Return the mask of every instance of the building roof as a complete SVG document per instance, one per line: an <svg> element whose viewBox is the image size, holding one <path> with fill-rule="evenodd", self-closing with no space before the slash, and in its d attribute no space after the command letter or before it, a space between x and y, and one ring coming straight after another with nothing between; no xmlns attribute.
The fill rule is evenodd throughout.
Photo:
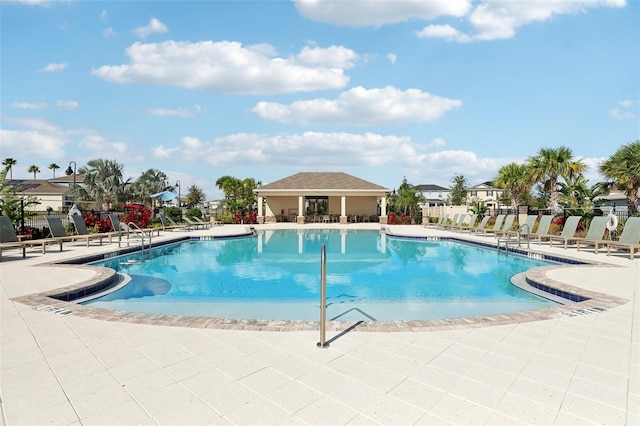
<svg viewBox="0 0 640 426"><path fill-rule="evenodd" d="M5 181L5 186L14 186L16 192L21 194L37 196L38 195L57 195L55 194L63 195L71 191L69 187L52 183L47 180L11 180L9 181Z"/></svg>
<svg viewBox="0 0 640 426"><path fill-rule="evenodd" d="M448 188L433 184L423 184L421 185L417 185L415 188L421 191L432 191L430 192L437 191L450 191L450 188Z"/></svg>
<svg viewBox="0 0 640 426"><path fill-rule="evenodd" d="M65 175L59 176L55 178L47 179L47 181L54 183L66 183L70 184L74 182L73 174L69 175ZM76 176L76 183L82 183L84 179L84 174L77 173Z"/></svg>
<svg viewBox="0 0 640 426"><path fill-rule="evenodd" d="M467 189L488 189L503 190L500 188L498 188L494 186L492 181L487 181L476 185L469 188Z"/></svg>
<svg viewBox="0 0 640 426"><path fill-rule="evenodd" d="M383 191L388 192L389 190L381 186L350 175L342 172L301 172L285 178L259 187L256 191L271 190L353 190L376 191Z"/></svg>

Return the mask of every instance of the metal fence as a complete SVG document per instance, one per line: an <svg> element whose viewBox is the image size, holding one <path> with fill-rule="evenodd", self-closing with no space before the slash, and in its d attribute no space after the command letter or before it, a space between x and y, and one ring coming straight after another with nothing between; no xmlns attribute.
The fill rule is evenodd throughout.
<svg viewBox="0 0 640 426"><path fill-rule="evenodd" d="M521 206L519 209L519 214L525 214L530 215L534 214L549 215L555 214L549 209L537 209L529 208L525 206ZM585 215L585 209L562 209L554 215L561 215L567 217L571 215ZM509 214L513 214L513 209L509 208L501 208L499 209L488 209L486 213L487 215L494 216L501 214L505 215ZM611 212L611 207L607 208L600 208L596 207L589 210L588 212L594 216L606 216ZM619 221L626 220L628 217L628 213L627 209L617 208L612 212L617 216ZM583 213L576 213L581 211Z"/></svg>
<svg viewBox="0 0 640 426"><path fill-rule="evenodd" d="M25 215L24 222L24 227L27 228L29 227L41 230L47 227L47 223L44 217L48 215L53 216L58 216L62 222L65 227L73 225L66 212L52 212L51 214L43 212L39 212L34 215ZM108 219L108 214L114 213L116 212L96 212L94 211L90 213L97 215L102 219ZM19 220L18 224L18 228L21 229L23 224ZM86 214L85 212L83 216Z"/></svg>

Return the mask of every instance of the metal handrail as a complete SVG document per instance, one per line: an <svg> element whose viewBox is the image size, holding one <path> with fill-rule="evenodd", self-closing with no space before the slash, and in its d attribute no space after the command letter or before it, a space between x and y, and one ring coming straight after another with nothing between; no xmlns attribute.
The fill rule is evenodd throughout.
<svg viewBox="0 0 640 426"><path fill-rule="evenodd" d="M527 248L528 250L530 247L530 240L529 236L530 232L530 228L528 224L525 223L517 228L516 232L517 236L517 241L518 247L521 247L521 242L522 232L526 226L527 232L526 234ZM498 238L497 245L499 250L501 245L501 241L505 242L505 251L508 255L509 234L505 233L506 238L503 240L501 235Z"/></svg>
<svg viewBox="0 0 640 426"><path fill-rule="evenodd" d="M330 346L326 341L326 272L326 246L323 244L321 248L321 273L320 271L321 279L320 306L320 340L317 344L317 347L322 348L326 348Z"/></svg>
<svg viewBox="0 0 640 426"><path fill-rule="evenodd" d="M141 251L144 255L145 246L144 245L144 236L145 232L138 225L133 222L129 222L126 226L136 233L139 233L141 238ZM153 233L149 232L149 248L151 248L151 244L152 234Z"/></svg>
<svg viewBox="0 0 640 426"><path fill-rule="evenodd" d="M525 227L526 227L527 231L526 233L527 249L531 248L530 247L530 236L531 230L529 226L529 224L525 223L518 228L518 247L522 246L521 245L520 241L521 237L521 234Z"/></svg>

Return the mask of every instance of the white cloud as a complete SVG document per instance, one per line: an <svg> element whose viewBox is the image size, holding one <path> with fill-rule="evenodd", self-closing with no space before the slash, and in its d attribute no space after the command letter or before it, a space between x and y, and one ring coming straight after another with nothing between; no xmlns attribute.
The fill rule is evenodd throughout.
<svg viewBox="0 0 640 426"><path fill-rule="evenodd" d="M179 151L179 148L170 148L168 149L163 146L165 145L161 145L153 149L153 153L156 158L164 159L169 158L175 153Z"/></svg>
<svg viewBox="0 0 640 426"><path fill-rule="evenodd" d="M59 107L65 110L75 110L79 108L79 104L77 101L69 100L58 100L56 104Z"/></svg>
<svg viewBox="0 0 640 426"><path fill-rule="evenodd" d="M240 164L248 170L263 167L301 170L328 171L342 170L348 173L359 169L373 166L382 173L386 170L402 170L412 184L437 184L447 186L455 174L463 174L472 185L494 179L500 167L512 162L523 163L527 158L501 157L485 157L475 152L455 149L442 149L447 143L442 137L428 141L416 141L407 136L384 135L367 132L362 134L341 132L309 132L291 134L283 133L274 135L251 133L239 133L207 140L184 136L176 146L160 145L154 149L154 157L161 159L170 159L175 162L202 163L221 169ZM602 159L588 159L582 159L589 167L585 176L592 185L599 181L597 166Z"/></svg>
<svg viewBox="0 0 640 426"><path fill-rule="evenodd" d="M47 108L47 104L42 102L15 102L11 104L11 107L20 109L37 110L41 110Z"/></svg>
<svg viewBox="0 0 640 426"><path fill-rule="evenodd" d="M107 11L104 8L101 12L100 17L100 19L104 21L105 20L107 19L108 15Z"/></svg>
<svg viewBox="0 0 640 426"><path fill-rule="evenodd" d="M589 181L589 186L593 186L597 183L606 180L599 174L599 166L606 158L603 157L599 158L595 158L588 157L579 159L587 166L586 170L583 174L585 178Z"/></svg>
<svg viewBox="0 0 640 426"><path fill-rule="evenodd" d="M442 38L448 41L465 42L471 41L470 37L462 33L449 25L430 25L415 33L419 38Z"/></svg>
<svg viewBox="0 0 640 426"><path fill-rule="evenodd" d="M74 145L73 149L75 160L80 161L82 157L89 158L97 158L102 157L111 158L115 155L119 157L126 157L132 161L141 157L130 152L126 144L118 141L114 142L107 140L92 129L64 129L45 120L37 118L9 117L4 116L2 121L14 125L15 129L0 129L0 138L2 142L3 155L14 158L28 160L33 157L42 158L66 158L65 148L70 145Z"/></svg>
<svg viewBox="0 0 640 426"><path fill-rule="evenodd" d="M62 158L64 155L64 147L67 142L64 138L59 135L45 133L34 130L12 130L0 129L0 137L3 147L3 155L7 155L13 151L20 155L12 155L12 158L16 157L21 158L28 157L51 158Z"/></svg>
<svg viewBox="0 0 640 426"><path fill-rule="evenodd" d="M461 100L448 99L415 89L410 89L403 91L391 86L380 89L367 89L360 87L356 87L340 94L336 100L316 99L305 101L300 101L287 105L269 102L260 102L251 110L262 118L287 123L307 124L312 123L345 123L363 125L401 125L409 123L429 122L439 119L447 111L460 108L462 104Z"/></svg>
<svg viewBox="0 0 640 426"><path fill-rule="evenodd" d="M117 33L111 28L113 27L109 27L104 30L103 31L102 33L104 37L113 37L117 35Z"/></svg>
<svg viewBox="0 0 640 426"><path fill-rule="evenodd" d="M68 65L68 63L64 62L66 63L51 63L45 66L41 71L46 72L51 72L60 71L66 69Z"/></svg>
<svg viewBox="0 0 640 426"><path fill-rule="evenodd" d="M383 170L392 168L403 169L413 184L433 183L447 185L456 173L462 174L474 184L493 179L500 167L513 161L521 162L525 159L483 157L473 152L460 150L439 150L447 144L441 137L426 143L415 141L406 136L384 135L367 132L362 134L339 132L328 133L316 132L270 135L251 133L234 134L206 141L191 137L183 138L178 146L170 147L161 144L153 150L155 157L184 163L204 162L218 168L229 167L240 164L248 168L258 167L307 169L318 171L352 170L374 166Z"/></svg>
<svg viewBox="0 0 640 426"><path fill-rule="evenodd" d="M131 160L137 160L138 158L130 153L128 147L125 143L117 141L113 142L92 131L81 131L77 133L80 138L78 143L78 147L86 151L85 155L91 158L121 158L126 157Z"/></svg>
<svg viewBox="0 0 640 426"><path fill-rule="evenodd" d="M148 112L152 115L167 117L167 116L172 117L186 118L190 118L194 116L194 113L186 109L182 108L173 109L157 108L150 108Z"/></svg>
<svg viewBox="0 0 640 426"><path fill-rule="evenodd" d="M417 37L428 38L440 38L461 43L513 38L518 28L533 22L546 21L557 15L582 13L593 7L624 7L627 3L623 0L572 0L550 1L520 1L484 0L473 9L467 20L472 29L469 35L449 25L429 25L417 32Z"/></svg>
<svg viewBox="0 0 640 426"><path fill-rule="evenodd" d="M2 2L24 4L30 6L35 6L48 7L52 4L53 0L2 0Z"/></svg>
<svg viewBox="0 0 640 426"><path fill-rule="evenodd" d="M440 138L436 138L432 140L427 146L431 148L437 148L442 147L446 145L446 141L444 139Z"/></svg>
<svg viewBox="0 0 640 426"><path fill-rule="evenodd" d="M60 158L64 155L64 147L68 142L68 135L61 129L45 120L33 118L11 117L2 117L7 122L13 124L21 128L16 130L0 129L0 140L2 140L2 145L3 155L14 158L35 157L47 158L45 157Z"/></svg>
<svg viewBox="0 0 640 426"><path fill-rule="evenodd" d="M294 4L299 13L309 19L336 25L357 27L368 26L378 27L383 25L403 22L416 19L423 20L431 20L441 16L448 16L461 17L466 15L471 7L471 0L432 0L428 1L420 0L364 1L310 0L295 0Z"/></svg>
<svg viewBox="0 0 640 426"><path fill-rule="evenodd" d="M640 101L636 102L629 100L623 100L618 102L618 107L612 108L609 112L609 114L612 118L621 120L626 119L633 119L637 117L637 109L632 109L636 105L640 105Z"/></svg>
<svg viewBox="0 0 640 426"><path fill-rule="evenodd" d="M325 48L305 46L297 56L296 54L296 62L304 66L331 68L348 69L353 68L358 57L358 56L353 50L340 46L330 46L329 48Z"/></svg>
<svg viewBox="0 0 640 426"><path fill-rule="evenodd" d="M442 150L444 151L429 152L419 151L413 156L404 158L405 167L412 172L411 180L423 184L433 184L448 185L456 174L463 175L472 186L484 181L492 180L496 175L500 167L511 162L522 162L522 159L482 157L472 151L456 150Z"/></svg>
<svg viewBox="0 0 640 426"><path fill-rule="evenodd" d="M397 56L394 54L390 53L386 55L387 59L393 64L395 64L397 60Z"/></svg>
<svg viewBox="0 0 640 426"><path fill-rule="evenodd" d="M150 35L156 33L167 33L169 28L155 17L150 20L149 24L143 27L134 28L133 32L141 38L145 38Z"/></svg>
<svg viewBox="0 0 640 426"><path fill-rule="evenodd" d="M289 58L274 57L271 52L267 53L264 45L259 49L252 47L243 47L239 42L185 42L167 41L160 43L135 43L125 50L130 59L130 64L110 66L106 65L92 70L92 74L106 80L121 83L133 83L183 87L193 89L204 89L230 93L259 94L270 94L317 90L344 87L349 81L342 70L352 67L357 55L349 49L336 45L325 49L312 49L305 47L299 55ZM313 66L302 64L306 62L314 62Z"/></svg>
<svg viewBox="0 0 640 426"><path fill-rule="evenodd" d="M340 132L330 133L306 132L301 134L280 134L272 136L252 133L235 134L208 141L201 141L197 138L187 137L183 138L180 146L169 148L158 146L153 153L160 158L174 158L186 162L203 161L216 166L226 166L241 163L246 165L301 166L307 165L316 168L320 165L326 169L376 165L384 164L396 155L402 155L402 151L411 152L401 147L412 144L408 137L385 136L369 133L355 134Z"/></svg>
<svg viewBox="0 0 640 426"><path fill-rule="evenodd" d="M31 130L59 135L60 135L64 132L59 127L45 120L37 118L19 117L3 117L3 119L18 126Z"/></svg>

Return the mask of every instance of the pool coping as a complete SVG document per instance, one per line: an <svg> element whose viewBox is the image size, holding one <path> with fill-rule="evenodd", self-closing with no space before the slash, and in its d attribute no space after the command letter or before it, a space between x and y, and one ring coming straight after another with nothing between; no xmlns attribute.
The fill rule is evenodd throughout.
<svg viewBox="0 0 640 426"><path fill-rule="evenodd" d="M112 285L117 276L115 271L109 268L78 263L89 258L100 260L138 251L140 247L128 247L104 254L78 257L58 262L43 263L39 266L71 267L92 270L95 274L92 278L75 284L48 291L12 298L12 300L29 306L36 310L52 312L61 315L74 315L98 320L178 327L265 331L316 331L320 329L320 320L265 320L156 314L113 310L82 305L64 299L76 299ZM536 321L598 313L629 302L629 300L573 286L550 278L547 272L565 267L618 267L605 263L587 262L567 256L561 257L547 256L553 259L565 259L569 264L536 267L524 272L527 283L543 291L558 295L576 295L577 299L566 304L540 309L510 313L465 317L424 320L373 321L326 321L326 330L333 331L355 330L368 332L425 331L483 327ZM396 238L418 239L436 241L456 241L497 249L495 245L454 237L431 237L399 235L386 231L387 235ZM234 235L200 237L184 236L157 243L151 247L157 247L182 241L237 238L252 236L246 232ZM521 255L546 257L546 255L520 249L508 248L508 252L516 252Z"/></svg>

